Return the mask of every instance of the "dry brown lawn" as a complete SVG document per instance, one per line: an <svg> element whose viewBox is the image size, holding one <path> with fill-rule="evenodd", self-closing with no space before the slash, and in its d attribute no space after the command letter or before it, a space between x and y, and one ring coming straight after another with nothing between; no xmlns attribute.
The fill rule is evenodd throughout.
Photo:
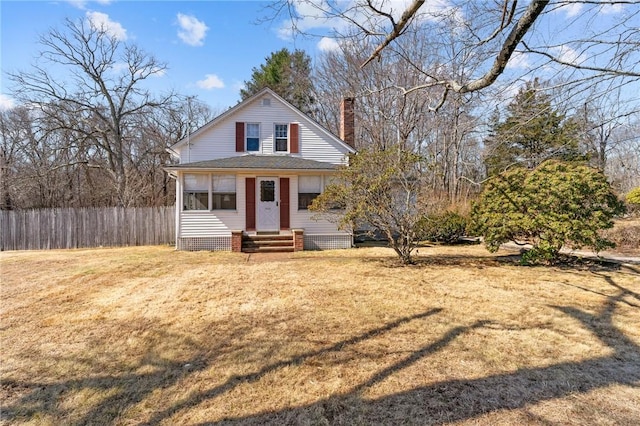
<svg viewBox="0 0 640 426"><path fill-rule="evenodd" d="M304 253L259 259L242 254L175 251L171 248L157 247L1 253L0 388L1 424L57 425L61 424L172 425L231 424L445 424L486 425L505 424L640 425L640 266L575 265L565 268L516 266L510 253L489 254L480 246L421 248L419 265L399 268L390 249L376 248Z"/></svg>

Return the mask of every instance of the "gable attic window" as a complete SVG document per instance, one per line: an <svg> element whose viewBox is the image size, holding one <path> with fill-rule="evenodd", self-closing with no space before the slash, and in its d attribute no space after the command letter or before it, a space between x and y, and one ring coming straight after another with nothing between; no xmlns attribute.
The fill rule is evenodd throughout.
<svg viewBox="0 0 640 426"><path fill-rule="evenodd" d="M275 152L289 152L288 141L288 124L275 124Z"/></svg>
<svg viewBox="0 0 640 426"><path fill-rule="evenodd" d="M269 98L263 98L262 101L262 106L267 106L265 107L271 106L271 99Z"/></svg>
<svg viewBox="0 0 640 426"><path fill-rule="evenodd" d="M184 174L183 210L209 210L209 174Z"/></svg>
<svg viewBox="0 0 640 426"><path fill-rule="evenodd" d="M246 151L260 151L260 127L258 123L246 123Z"/></svg>
<svg viewBox="0 0 640 426"><path fill-rule="evenodd" d="M212 210L236 210L236 175L212 175Z"/></svg>
<svg viewBox="0 0 640 426"><path fill-rule="evenodd" d="M321 191L321 176L299 176L298 181L298 210L307 210L309 206L316 197L320 195Z"/></svg>

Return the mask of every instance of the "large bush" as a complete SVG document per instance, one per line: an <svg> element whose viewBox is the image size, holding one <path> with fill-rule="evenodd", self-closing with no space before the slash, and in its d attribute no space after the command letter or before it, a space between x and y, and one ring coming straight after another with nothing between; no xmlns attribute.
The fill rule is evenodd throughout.
<svg viewBox="0 0 640 426"><path fill-rule="evenodd" d="M473 229L483 237L486 247L491 251L496 251L500 245L509 241L527 242L533 245L532 249L523 255L523 263L532 263L555 260L563 244L573 248L592 247L596 252L615 245L600 235L598 231L613 227L612 218L624 212L624 204L618 200L602 172L587 166L548 160L532 171L520 168L503 173L490 180L472 210Z"/></svg>
<svg viewBox="0 0 640 426"><path fill-rule="evenodd" d="M440 242L451 244L457 242L461 237L465 235L468 223L468 219L464 216L456 212L450 211L446 211L442 213L430 214L423 217L420 221L418 225L419 238L427 241Z"/></svg>

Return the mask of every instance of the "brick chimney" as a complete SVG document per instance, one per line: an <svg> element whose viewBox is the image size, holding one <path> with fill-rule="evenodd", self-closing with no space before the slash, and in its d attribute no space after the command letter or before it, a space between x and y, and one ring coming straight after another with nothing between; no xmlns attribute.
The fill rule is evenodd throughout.
<svg viewBox="0 0 640 426"><path fill-rule="evenodd" d="M355 127L354 104L354 97L346 97L342 99L341 107L340 138L348 145L355 149Z"/></svg>

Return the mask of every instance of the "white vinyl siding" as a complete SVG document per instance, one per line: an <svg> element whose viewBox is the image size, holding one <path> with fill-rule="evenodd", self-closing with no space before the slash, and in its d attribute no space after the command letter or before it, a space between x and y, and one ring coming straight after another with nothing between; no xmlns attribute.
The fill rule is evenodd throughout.
<svg viewBox="0 0 640 426"><path fill-rule="evenodd" d="M191 136L189 146L185 144L178 148L182 163L202 161L251 154L272 154L276 152L274 144L275 136L275 124L290 123L299 123L299 153L292 155L312 160L337 164L344 164L346 157L346 151L344 146L332 138L315 123L287 107L272 97L270 107L263 107L260 97L248 105L229 115L202 132L201 134ZM235 126L236 122L260 124L260 152L235 152Z"/></svg>
<svg viewBox="0 0 640 426"><path fill-rule="evenodd" d="M226 218L216 212L215 214L211 212L183 212L181 222L181 233L180 237L204 237L230 235L229 218Z"/></svg>
<svg viewBox="0 0 640 426"><path fill-rule="evenodd" d="M256 177L258 174L240 174L236 176L236 191L237 201L236 210L194 211L178 211L177 238L191 238L230 237L232 230L245 230L246 199L245 199L246 191L245 187L246 177ZM318 238L327 238L333 235L339 235L348 236L349 232L337 230L337 224L322 220L312 220L313 213L306 210L298 210L297 206L298 200L298 193L299 177L295 175L280 175L290 179L290 229L305 229L305 236L318 236ZM328 182L330 176L325 175L322 182Z"/></svg>

